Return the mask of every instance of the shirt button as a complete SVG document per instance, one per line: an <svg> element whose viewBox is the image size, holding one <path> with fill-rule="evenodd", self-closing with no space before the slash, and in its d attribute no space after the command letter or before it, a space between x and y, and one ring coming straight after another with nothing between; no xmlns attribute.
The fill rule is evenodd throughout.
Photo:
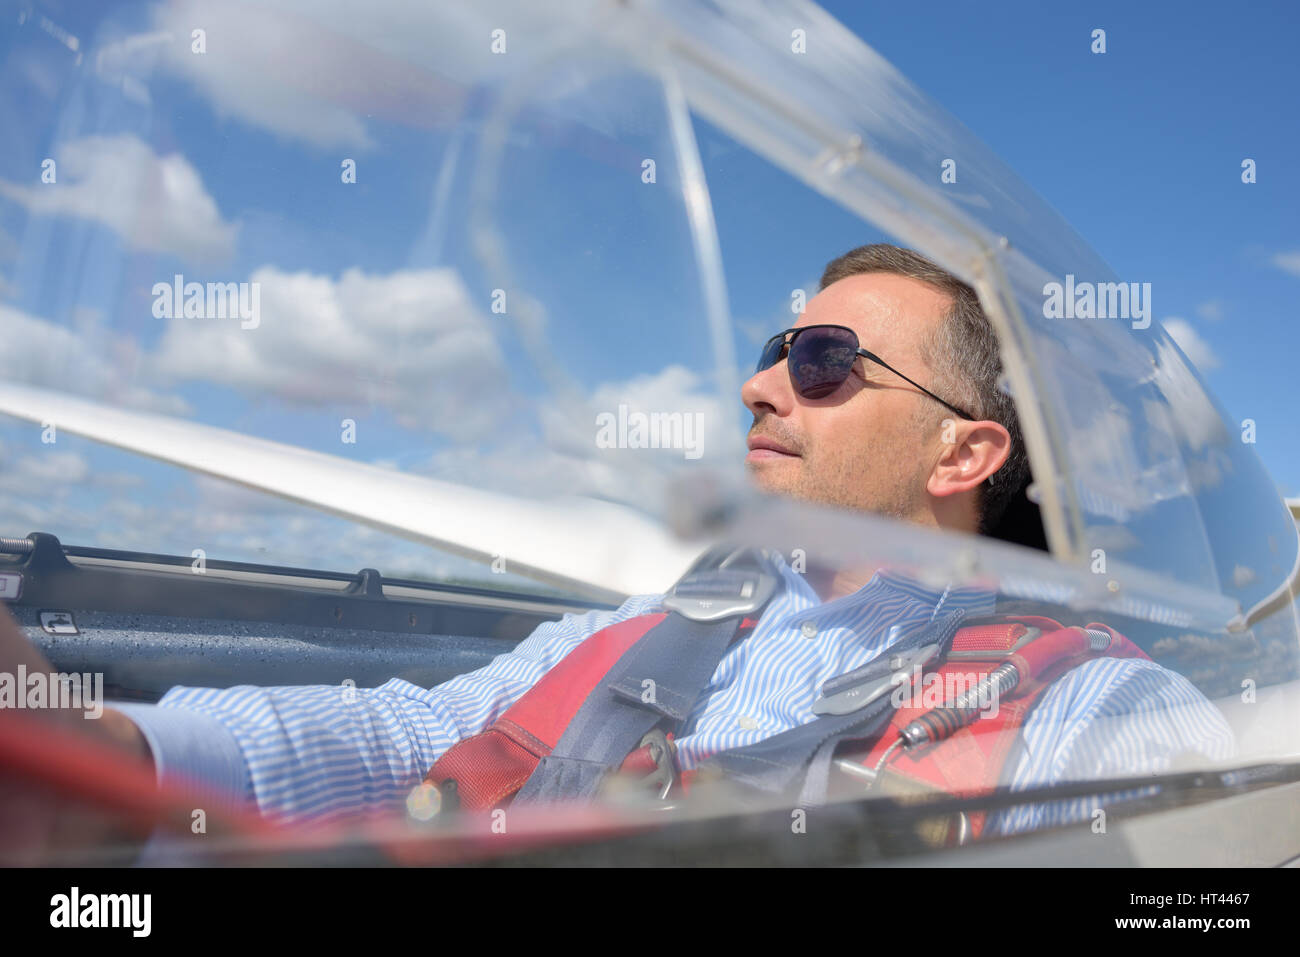
<svg viewBox="0 0 1300 957"><path fill-rule="evenodd" d="M817 625L810 621L804 621L801 626L801 632L803 637L811 639L817 635L818 631Z"/></svg>
<svg viewBox="0 0 1300 957"><path fill-rule="evenodd" d="M738 717L737 723L739 727L745 730L753 730L758 728L758 722L752 717L746 715L742 715Z"/></svg>

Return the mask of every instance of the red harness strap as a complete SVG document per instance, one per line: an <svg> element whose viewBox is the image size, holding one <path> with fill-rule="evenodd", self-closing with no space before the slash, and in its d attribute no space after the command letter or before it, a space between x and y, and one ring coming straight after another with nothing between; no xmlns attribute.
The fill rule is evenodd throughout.
<svg viewBox="0 0 1300 957"><path fill-rule="evenodd" d="M453 780L458 807L467 810L489 810L509 802L537 767L542 758L550 754L585 701L597 689L623 654L668 616L665 612L635 617L597 631L568 653L486 730L456 743L436 761L424 779L439 788L447 801ZM622 767L629 771L652 772L657 765L646 747L631 753ZM745 618L737 631L742 635L757 624L756 619Z"/></svg>
<svg viewBox="0 0 1300 957"><path fill-rule="evenodd" d="M1048 617L1017 616L1005 623L967 627L958 632L947 660L922 681L920 689L913 680L883 735L864 754L852 758L873 769L881 768L880 788L884 791L938 791L966 798L997 787L1005 764L1027 716L1053 682L1082 663L1100 657L1150 658L1128 639L1103 624L1092 623L1083 628L1063 626ZM1022 679L1008 695L985 700L986 708L972 721L952 731L952 712L935 711L960 691L974 688L993 671L1006 663L1014 664ZM935 730L937 739L910 750L897 745L904 728L918 719ZM1111 636L1110 646L1102 650L1094 649L1085 630L1101 631ZM985 822L984 813L969 816L974 837L979 837ZM1034 627L1042 633L1025 642Z"/></svg>
<svg viewBox="0 0 1300 957"><path fill-rule="evenodd" d="M947 660L911 689L907 698L897 707L885 731L868 750L853 757L869 768L882 768L882 790L936 791L967 797L995 787L1026 716L1052 682L1076 666L1097 657L1148 657L1125 637L1098 623L1086 627L1111 636L1108 648L1094 649L1084 628L1066 628L1050 618L1017 615L1003 623L965 627L957 633ZM485 731L460 741L438 759L424 779L439 788L445 799L466 810L489 810L508 803L561 738L572 719L625 652L667 616L663 613L632 618L594 633L561 660ZM974 688L994 670L1010 662L1021 676L1016 687L973 721L958 727L951 711L942 708L954 691ZM894 746L903 730L918 719L934 730L934 742L909 750ZM622 769L645 774L655 769L657 763L644 747L629 755ZM976 837L984 823L982 814L971 817ZM748 617L740 624L740 635L757 624ZM692 772L681 774L681 782L688 790Z"/></svg>

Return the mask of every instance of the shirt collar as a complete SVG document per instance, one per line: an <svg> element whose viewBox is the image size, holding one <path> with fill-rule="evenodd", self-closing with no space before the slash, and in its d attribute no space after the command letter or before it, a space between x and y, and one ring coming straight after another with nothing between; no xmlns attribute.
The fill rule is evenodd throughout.
<svg viewBox="0 0 1300 957"><path fill-rule="evenodd" d="M808 612L815 608L815 615L857 607L880 599L883 593L901 594L929 608L932 620L959 609L965 609L968 616L993 614L996 601L996 591L972 586L958 586L950 582L942 587L928 586L897 569L879 569L868 582L856 591L825 602L815 592L801 573L793 570L779 553L768 550L767 555L779 572L792 607L791 613L808 617Z"/></svg>

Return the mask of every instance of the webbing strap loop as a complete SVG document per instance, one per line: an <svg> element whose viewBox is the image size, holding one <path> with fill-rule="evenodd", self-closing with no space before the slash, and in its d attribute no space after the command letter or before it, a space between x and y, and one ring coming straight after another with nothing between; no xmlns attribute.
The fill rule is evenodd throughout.
<svg viewBox="0 0 1300 957"><path fill-rule="evenodd" d="M764 607L776 589L779 579L768 566L762 553L754 549L723 546L708 550L664 597L663 607L695 622L713 622L736 616L754 614Z"/></svg>
<svg viewBox="0 0 1300 957"><path fill-rule="evenodd" d="M706 554L672 591L677 601L663 603L674 610L620 657L574 715L554 749L543 758L513 800L517 802L540 802L561 799L585 800L594 797L606 772L617 769L654 728L672 732L684 722L741 626L744 615L761 610L776 589L777 577L761 554L749 549L714 550Z"/></svg>
<svg viewBox="0 0 1300 957"><path fill-rule="evenodd" d="M799 804L810 805L824 803L833 752L842 742L874 737L887 722L892 711L890 697L881 695L864 705L842 714L829 714L748 746L715 754L701 764L700 770L707 774L718 771L722 777L771 795L790 795L802 777L803 785L799 795ZM903 655L933 643L946 650L966 614L965 609L958 609L898 642L884 653L890 656Z"/></svg>

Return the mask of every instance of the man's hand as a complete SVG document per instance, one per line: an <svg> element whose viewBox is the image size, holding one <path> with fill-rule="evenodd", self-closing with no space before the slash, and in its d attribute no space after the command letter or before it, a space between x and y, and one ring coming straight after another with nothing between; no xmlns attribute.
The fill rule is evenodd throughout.
<svg viewBox="0 0 1300 957"><path fill-rule="evenodd" d="M0 764L0 854L5 864L40 864L58 852L110 843L139 842L148 836L137 828L124 828L119 820L61 796L54 796L48 789L18 778L13 771ZM106 708L98 718L87 718L88 709L81 703L68 708L50 707L25 710L26 715L51 722L67 730L122 751L124 760L142 760L152 769L152 755L140 730L122 713ZM19 695L27 690L16 686L19 665L24 666L27 675L54 673L50 663L24 636L4 606L0 604L0 673L9 675ZM0 708L0 722L7 718Z"/></svg>

